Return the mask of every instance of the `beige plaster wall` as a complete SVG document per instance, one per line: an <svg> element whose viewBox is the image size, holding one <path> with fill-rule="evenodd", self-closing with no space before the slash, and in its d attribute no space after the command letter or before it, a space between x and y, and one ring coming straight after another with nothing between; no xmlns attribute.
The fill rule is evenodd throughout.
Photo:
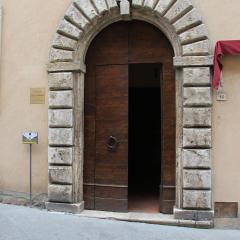
<svg viewBox="0 0 240 240"><path fill-rule="evenodd" d="M223 73L224 85L224 89L227 93L228 101L224 102L214 102L213 116L213 169L214 191L214 201L234 202L240 202L240 173L239 175L240 165L239 153L240 145L240 93L239 95L240 87L240 57L226 57L224 60L224 69Z"/></svg>
<svg viewBox="0 0 240 240"><path fill-rule="evenodd" d="M29 105L29 89L33 87L47 87L46 62L47 64L50 45L60 19L71 0L52 0L48 1L36 0L3 0L3 31L1 68L0 77L0 144L1 148L0 163L0 191L9 191L28 192L28 147L21 143L21 134L26 130L34 130L39 132L40 141L38 145L33 147L33 176L34 192L47 192L47 186L47 103L43 105ZM214 100L213 133L214 148L213 153L213 165L214 201L240 201L240 190L234 190L240 181L238 153L240 134L238 126L240 122L240 113L238 109L240 105L240 94L238 94L240 87L240 57L226 58L224 72L225 85L229 100L225 102L218 102ZM217 40L224 39L238 39L240 35L240 28L236 27L240 22L239 8L240 4L239 0L192 0L199 10L208 28L213 47Z"/></svg>
<svg viewBox="0 0 240 240"><path fill-rule="evenodd" d="M43 192L47 192L48 175L47 152L47 136L48 130L47 111L48 107L47 102L43 105L30 105L29 100L29 89L36 87L45 87L47 91L47 79L46 66L48 59L50 45L58 23L68 5L71 0L52 0L48 1L36 0L3 0L3 16L2 49L0 84L0 144L1 148L0 163L0 191L9 191L28 192L28 186L29 148L21 143L21 133L27 130L39 131L39 144L33 147L33 176L34 191L39 193Z"/></svg>

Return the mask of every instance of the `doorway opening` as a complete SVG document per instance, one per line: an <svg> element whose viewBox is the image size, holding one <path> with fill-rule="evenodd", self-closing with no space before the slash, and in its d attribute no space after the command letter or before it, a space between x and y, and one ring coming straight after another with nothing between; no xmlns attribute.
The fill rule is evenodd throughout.
<svg viewBox="0 0 240 240"><path fill-rule="evenodd" d="M160 200L161 168L161 64L155 64L145 63L143 64L130 64L129 67L129 143L128 176L128 211L147 212L160 212Z"/></svg>
<svg viewBox="0 0 240 240"><path fill-rule="evenodd" d="M91 43L86 58L86 70L84 102L84 177L84 199L86 208L91 209L105 211L125 212L130 211L172 213L175 202L175 155L176 151L175 142L175 124L176 120L175 101L175 81L172 61L174 54L171 44L161 31L150 24L140 21L132 21L130 22L117 22L105 28Z"/></svg>

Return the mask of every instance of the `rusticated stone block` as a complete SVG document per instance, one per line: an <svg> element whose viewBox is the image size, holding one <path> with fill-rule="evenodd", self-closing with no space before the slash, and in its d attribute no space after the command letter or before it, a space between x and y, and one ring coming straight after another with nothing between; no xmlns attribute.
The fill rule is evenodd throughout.
<svg viewBox="0 0 240 240"><path fill-rule="evenodd" d="M211 209L211 191L209 190L183 190L183 208L188 209Z"/></svg>
<svg viewBox="0 0 240 240"><path fill-rule="evenodd" d="M85 73L86 71L86 65L81 62L57 62L53 63L48 63L47 66L47 71L50 73L54 73L65 72L69 71L74 72L81 72Z"/></svg>
<svg viewBox="0 0 240 240"><path fill-rule="evenodd" d="M152 9L153 9L154 6L156 2L155 0L145 0L144 3L144 7L146 7Z"/></svg>
<svg viewBox="0 0 240 240"><path fill-rule="evenodd" d="M183 170L183 186L184 188L195 189L211 189L211 170Z"/></svg>
<svg viewBox="0 0 240 240"><path fill-rule="evenodd" d="M186 168L211 168L211 150L209 149L184 149L183 152L183 167Z"/></svg>
<svg viewBox="0 0 240 240"><path fill-rule="evenodd" d="M125 15L130 15L130 2L127 0L122 0L120 3L120 14L124 16Z"/></svg>
<svg viewBox="0 0 240 240"><path fill-rule="evenodd" d="M71 128L49 128L49 145L52 146L72 146L73 144L73 129Z"/></svg>
<svg viewBox="0 0 240 240"><path fill-rule="evenodd" d="M60 185L50 184L48 187L48 197L50 202L59 202L68 203L72 203L72 186L70 185Z"/></svg>
<svg viewBox="0 0 240 240"><path fill-rule="evenodd" d="M197 40L206 39L208 35L208 32L206 26L203 24L201 24L182 33L179 36L182 44L184 44L197 41Z"/></svg>
<svg viewBox="0 0 240 240"><path fill-rule="evenodd" d="M73 125L73 113L72 109L57 109L55 110L51 109L48 111L49 127L72 127Z"/></svg>
<svg viewBox="0 0 240 240"><path fill-rule="evenodd" d="M65 15L65 18L69 20L79 27L79 28L84 29L89 23L89 22L83 15L75 6L74 4L71 4L67 11Z"/></svg>
<svg viewBox="0 0 240 240"><path fill-rule="evenodd" d="M166 14L165 17L166 18L172 23L174 22L186 13L192 8L193 8L192 4L190 0L183 0L179 1L175 1L177 2L172 6Z"/></svg>
<svg viewBox="0 0 240 240"><path fill-rule="evenodd" d="M183 81L184 86L210 86L211 82L210 81L210 68L208 67L189 67L183 69L183 77L184 83Z"/></svg>
<svg viewBox="0 0 240 240"><path fill-rule="evenodd" d="M211 129L190 129L184 128L183 131L183 147L186 148L193 148L191 147L200 148L210 148L211 146Z"/></svg>
<svg viewBox="0 0 240 240"><path fill-rule="evenodd" d="M72 184L72 167L70 166L49 166L49 179L50 183L65 184Z"/></svg>
<svg viewBox="0 0 240 240"><path fill-rule="evenodd" d="M209 41L208 40L204 40L202 41L201 41L185 45L182 47L183 51L183 55L185 56L208 55L210 51Z"/></svg>
<svg viewBox="0 0 240 240"><path fill-rule="evenodd" d="M60 148L49 147L48 152L48 158L49 164L54 165L72 165L73 157L73 148L67 147L63 148L59 147Z"/></svg>
<svg viewBox="0 0 240 240"><path fill-rule="evenodd" d="M173 25L175 29L178 33L183 32L197 25L197 24L201 24L202 20L200 15L198 11L195 9L193 9L181 18Z"/></svg>
<svg viewBox="0 0 240 240"><path fill-rule="evenodd" d="M57 90L72 89L73 87L73 74L68 72L63 72L59 73L49 73L48 77L49 87L52 90Z"/></svg>
<svg viewBox="0 0 240 240"><path fill-rule="evenodd" d="M67 21L64 18L60 23L59 27L58 28L58 32L64 35L69 36L74 39L79 40L82 34L82 30L81 30L75 26L71 23Z"/></svg>
<svg viewBox="0 0 240 240"><path fill-rule="evenodd" d="M154 10L161 15L164 15L174 1L175 0L160 0L157 4Z"/></svg>
<svg viewBox="0 0 240 240"><path fill-rule="evenodd" d="M183 119L183 123L184 127L211 127L211 108L184 108Z"/></svg>
<svg viewBox="0 0 240 240"><path fill-rule="evenodd" d="M108 10L107 6L105 1L101 0L94 0L94 3L99 13L102 14Z"/></svg>
<svg viewBox="0 0 240 240"><path fill-rule="evenodd" d="M109 8L110 9L118 7L117 2L116 0L107 0L107 1Z"/></svg>
<svg viewBox="0 0 240 240"><path fill-rule="evenodd" d="M143 2L142 0L132 0L132 5L135 6L142 6Z"/></svg>
<svg viewBox="0 0 240 240"><path fill-rule="evenodd" d="M59 49L51 48L50 53L50 57L49 55L50 62L65 61L72 61L73 59L73 53L72 51Z"/></svg>
<svg viewBox="0 0 240 240"><path fill-rule="evenodd" d="M97 13L94 8L90 0L75 0L73 1L76 6L87 15L88 18L92 20L93 19L97 16Z"/></svg>
<svg viewBox="0 0 240 240"><path fill-rule="evenodd" d="M53 44L52 44L54 48L59 48L68 50L73 51L74 51L77 45L77 41L72 39L59 34L56 34L55 38L54 39Z"/></svg>
<svg viewBox="0 0 240 240"><path fill-rule="evenodd" d="M177 67L198 66L212 66L213 64L213 56L211 55L209 56L192 56L174 57L174 66Z"/></svg>
<svg viewBox="0 0 240 240"><path fill-rule="evenodd" d="M49 94L49 108L72 108L73 106L73 92L69 90L70 91L50 91Z"/></svg>
<svg viewBox="0 0 240 240"><path fill-rule="evenodd" d="M188 88L184 88L184 98L183 105L188 107L197 106L195 107L200 106L207 107L212 105L212 99L211 88L209 87L186 87Z"/></svg>

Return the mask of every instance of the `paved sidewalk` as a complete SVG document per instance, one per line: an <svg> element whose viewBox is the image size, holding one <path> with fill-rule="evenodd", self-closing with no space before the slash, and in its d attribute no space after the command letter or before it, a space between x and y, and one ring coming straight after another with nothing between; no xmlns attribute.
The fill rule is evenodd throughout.
<svg viewBox="0 0 240 240"><path fill-rule="evenodd" d="M207 230L164 226L139 223L135 223L89 218L74 215L46 212L48 211L18 206L0 204L0 240L196 240L240 240L240 230L229 230L211 229Z"/></svg>

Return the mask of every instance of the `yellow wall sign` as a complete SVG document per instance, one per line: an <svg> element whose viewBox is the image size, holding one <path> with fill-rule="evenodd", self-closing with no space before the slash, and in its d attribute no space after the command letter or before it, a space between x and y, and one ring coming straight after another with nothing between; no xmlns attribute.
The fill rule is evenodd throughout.
<svg viewBox="0 0 240 240"><path fill-rule="evenodd" d="M30 104L45 104L45 88L30 88Z"/></svg>

